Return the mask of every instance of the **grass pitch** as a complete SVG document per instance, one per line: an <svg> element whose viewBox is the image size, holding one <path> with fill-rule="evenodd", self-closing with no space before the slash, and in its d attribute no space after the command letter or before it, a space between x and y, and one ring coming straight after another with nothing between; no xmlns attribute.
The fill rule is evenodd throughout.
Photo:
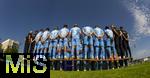
<svg viewBox="0 0 150 78"><path fill-rule="evenodd" d="M50 73L50 78L150 78L150 62L148 62L146 63L133 65L128 67L118 69L110 70L105 70L93 71L89 71L83 72L85 71L78 71L80 72L76 71L55 71L51 70Z"/></svg>

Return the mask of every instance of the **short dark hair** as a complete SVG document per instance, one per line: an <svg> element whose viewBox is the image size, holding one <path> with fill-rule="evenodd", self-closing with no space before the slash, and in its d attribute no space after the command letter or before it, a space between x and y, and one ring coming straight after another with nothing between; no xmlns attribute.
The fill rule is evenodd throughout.
<svg viewBox="0 0 150 78"><path fill-rule="evenodd" d="M95 29L97 27L100 27L100 25L95 25Z"/></svg>
<svg viewBox="0 0 150 78"><path fill-rule="evenodd" d="M78 27L78 24L74 24L73 28L74 27Z"/></svg>
<svg viewBox="0 0 150 78"><path fill-rule="evenodd" d="M35 30L34 34L37 34L39 31L40 30Z"/></svg>
<svg viewBox="0 0 150 78"><path fill-rule="evenodd" d="M107 26L105 26L105 29L109 29L109 27Z"/></svg>
<svg viewBox="0 0 150 78"><path fill-rule="evenodd" d="M120 29L123 29L122 25L121 27L120 25Z"/></svg>
<svg viewBox="0 0 150 78"><path fill-rule="evenodd" d="M66 23L63 27L67 28L68 26Z"/></svg>
<svg viewBox="0 0 150 78"><path fill-rule="evenodd" d="M49 28L44 29L47 30L49 31Z"/></svg>

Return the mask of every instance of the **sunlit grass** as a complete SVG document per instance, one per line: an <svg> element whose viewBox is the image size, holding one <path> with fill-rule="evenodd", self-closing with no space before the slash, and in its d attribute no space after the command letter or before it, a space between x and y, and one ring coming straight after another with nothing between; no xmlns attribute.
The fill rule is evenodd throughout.
<svg viewBox="0 0 150 78"><path fill-rule="evenodd" d="M83 72L85 71L78 71L80 72L76 71L51 71L50 74L51 78L150 78L150 63L145 63L143 64L139 64L131 66L124 68L117 69L113 70L104 70L100 71L102 70L96 71L89 71Z"/></svg>

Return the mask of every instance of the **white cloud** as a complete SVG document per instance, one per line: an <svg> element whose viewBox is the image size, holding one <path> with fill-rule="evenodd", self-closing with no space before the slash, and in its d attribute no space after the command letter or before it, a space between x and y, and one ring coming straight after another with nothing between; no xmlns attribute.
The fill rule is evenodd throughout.
<svg viewBox="0 0 150 78"><path fill-rule="evenodd" d="M135 31L135 39L140 39L140 37L146 36L150 36L150 10L148 6L147 7L148 3L149 2L145 3L147 2L143 2L143 0L127 0L129 1L126 0L124 3L124 4L126 7L130 12L133 16L134 20L134 27L133 31ZM146 1L148 0L144 0Z"/></svg>
<svg viewBox="0 0 150 78"><path fill-rule="evenodd" d="M135 9L131 10L133 11L133 15L135 20L134 27L136 29L136 33L137 35L141 35L150 36L150 32L149 29L150 31L150 27L149 24L150 26L148 19L150 18L146 17L146 12L145 12L141 10Z"/></svg>

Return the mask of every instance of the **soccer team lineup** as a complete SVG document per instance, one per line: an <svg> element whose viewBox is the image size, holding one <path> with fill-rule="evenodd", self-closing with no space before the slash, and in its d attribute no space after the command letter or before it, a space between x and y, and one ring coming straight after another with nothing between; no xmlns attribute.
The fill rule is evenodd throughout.
<svg viewBox="0 0 150 78"><path fill-rule="evenodd" d="M124 66L124 65L127 66L127 62L128 60L132 60L132 57L130 49L129 42L128 38L129 36L127 32L124 28L120 26L120 27L114 25L106 26L103 30L101 25L96 25L95 27L89 26L85 26L81 27L80 28L78 24L74 24L70 30L68 26L68 25L65 24L62 28L55 27L51 32L49 28L47 28L34 31L30 31L26 37L25 44L24 53L32 53L33 55L33 59L36 63L36 64L41 66L43 65L41 60L39 59L46 59L50 60L50 68L53 70L78 70L76 71L85 70L83 71L92 70L96 70L101 69L107 67L111 69L112 67L112 69Z"/></svg>

